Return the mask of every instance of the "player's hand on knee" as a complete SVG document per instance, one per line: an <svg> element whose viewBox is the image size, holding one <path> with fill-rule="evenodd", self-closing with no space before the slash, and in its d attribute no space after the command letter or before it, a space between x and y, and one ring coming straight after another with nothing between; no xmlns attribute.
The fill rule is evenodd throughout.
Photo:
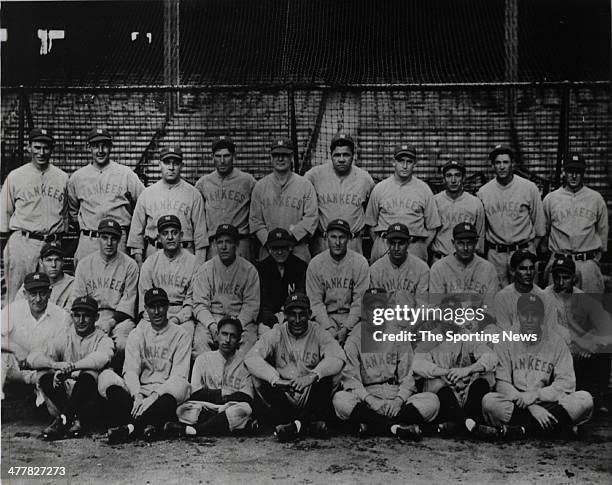
<svg viewBox="0 0 612 485"><path fill-rule="evenodd" d="M394 399L386 403L387 408L387 412L386 415L391 418L392 418L398 415L400 411L403 404L403 400L399 397L397 397Z"/></svg>
<svg viewBox="0 0 612 485"><path fill-rule="evenodd" d="M315 381L317 376L313 373L310 373L303 376L296 378L292 380L292 388L296 393L301 393L307 388L311 386Z"/></svg>
<svg viewBox="0 0 612 485"><path fill-rule="evenodd" d="M451 368L448 372L447 377L450 382L454 385L458 384L461 381L466 377L470 375L470 370L467 368Z"/></svg>
<svg viewBox="0 0 612 485"><path fill-rule="evenodd" d="M530 413L538 423L542 429L547 430L551 430L558 422L554 415L553 416L550 412L540 405L533 404L527 408Z"/></svg>
<svg viewBox="0 0 612 485"><path fill-rule="evenodd" d="M131 414L133 418L137 418L143 411L141 410L144 400L142 394L138 394L134 397L134 401L132 409Z"/></svg>

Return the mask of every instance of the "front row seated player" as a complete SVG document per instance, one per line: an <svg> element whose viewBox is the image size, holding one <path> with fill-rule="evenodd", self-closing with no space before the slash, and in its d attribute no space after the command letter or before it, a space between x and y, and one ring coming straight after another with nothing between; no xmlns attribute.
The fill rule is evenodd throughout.
<svg viewBox="0 0 612 485"><path fill-rule="evenodd" d="M401 439L419 439L422 434L421 425L435 419L439 409L439 401L436 394L429 392L417 393L412 369L414 356L411 344L406 342L368 342L362 339L362 323L359 322L347 340L344 348L347 362L342 374L342 389L333 396L333 405L337 416L344 421L349 421L355 425L359 438L373 434L394 435ZM366 295L379 296L382 304L387 304L385 289L368 289Z"/></svg>
<svg viewBox="0 0 612 485"><path fill-rule="evenodd" d="M586 391L575 391L575 377L571 353L563 339L554 331L544 325L544 303L538 295L522 294L517 303L518 321L521 334L537 334L537 341L502 341L494 347L500 361L496 371L496 391L485 395L482 401L482 412L487 425L477 425L476 433L482 437L513 438L529 435L546 436L568 436L576 432L576 426L589 420L593 410L593 397Z"/></svg>
<svg viewBox="0 0 612 485"><path fill-rule="evenodd" d="M107 398L109 407L114 412L113 417L119 425L108 430L108 443L112 444L130 440L137 436L151 441L157 437L165 423L177 421L176 412L177 406L186 400L189 394L188 376L190 363L191 343L190 337L182 327L168 321L167 317L169 302L166 292L159 288L151 288L145 294L145 308L150 319L141 321L135 330L131 332L127 340L123 370L123 379L112 370L108 369L100 373L98 385L100 394Z"/></svg>
<svg viewBox="0 0 612 485"><path fill-rule="evenodd" d="M66 436L77 437L83 435L83 426L95 418L100 398L98 391L98 375L110 362L114 354L114 344L111 338L103 331L95 326L99 315L97 302L89 296L74 299L71 310L72 325L66 326L64 330L49 338L42 349L33 352L28 356L27 361L31 368L38 370L38 384L44 396L49 410L57 418L41 433L44 440L60 439Z"/></svg>
<svg viewBox="0 0 612 485"><path fill-rule="evenodd" d="M293 440L303 435L308 430L312 436L325 437L328 433L327 422L329 415L334 376L342 370L345 360L344 353L335 339L317 323L311 320L310 301L304 293L296 293L287 297L284 307L286 322L276 325L262 336L251 349L245 358L245 363L252 376L255 388L264 405L275 428L275 436L281 442Z"/></svg>

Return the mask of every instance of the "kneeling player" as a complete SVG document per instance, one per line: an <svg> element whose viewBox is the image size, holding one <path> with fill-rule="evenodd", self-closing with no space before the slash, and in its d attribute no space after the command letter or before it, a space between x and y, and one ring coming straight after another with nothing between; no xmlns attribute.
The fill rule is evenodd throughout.
<svg viewBox="0 0 612 485"><path fill-rule="evenodd" d="M159 288L152 288L145 293L145 308L150 319L141 321L135 330L130 333L126 346L122 379L111 370L104 371L99 377L99 392L107 398L115 419L123 425L108 430L108 443L112 444L128 440L136 436L141 436L147 440L153 440L158 434L159 428L168 422L176 421L176 407L189 396L189 384L187 380L189 371L191 342L190 337L181 326L169 322L167 316L169 302L166 292Z"/></svg>
<svg viewBox="0 0 612 485"><path fill-rule="evenodd" d="M538 339L534 342L502 341L495 348L499 361L496 373L496 392L485 395L482 402L484 419L492 426L478 426L477 430L482 436L505 437L519 437L528 434L560 435L576 429L575 425L583 423L590 419L593 408L593 397L586 391L575 391L575 377L570 350L558 334L543 326L544 314L544 305L539 295L525 294L518 299L517 309L521 334L536 334Z"/></svg>

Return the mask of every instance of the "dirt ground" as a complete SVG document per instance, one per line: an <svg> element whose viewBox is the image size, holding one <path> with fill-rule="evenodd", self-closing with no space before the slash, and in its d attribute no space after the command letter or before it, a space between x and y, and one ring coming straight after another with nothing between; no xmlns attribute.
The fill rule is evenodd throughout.
<svg viewBox="0 0 612 485"><path fill-rule="evenodd" d="M40 430L49 423L49 417L7 397L2 406L2 484L30 483L87 484L91 483L186 484L246 483L251 484L377 484L409 483L422 484L458 483L477 484L483 483L594 484L612 483L612 419L597 419L583 428L584 436L580 441L541 442L535 439L509 443L484 443L466 439L444 439L428 437L417 443L403 443L391 438L374 438L362 440L343 434L327 440L306 439L290 444L276 443L270 433L254 437L160 441L150 444L141 441L113 446L106 445L102 428L81 439L68 439L49 443L39 439ZM66 466L66 476L33 480L6 478L9 466Z"/></svg>

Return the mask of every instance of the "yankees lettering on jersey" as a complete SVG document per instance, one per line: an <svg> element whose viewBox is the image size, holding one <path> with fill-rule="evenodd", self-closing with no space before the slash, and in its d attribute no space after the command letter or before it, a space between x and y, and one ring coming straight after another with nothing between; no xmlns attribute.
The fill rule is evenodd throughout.
<svg viewBox="0 0 612 485"><path fill-rule="evenodd" d="M499 284L497 274L493 265L489 262L477 255L466 265L462 264L454 255L450 255L443 258L432 265L430 276L430 291L433 293L455 293L493 294L498 290Z"/></svg>
<svg viewBox="0 0 612 485"><path fill-rule="evenodd" d="M232 201L241 203L245 201L249 198L249 195L243 192L238 191L231 189L220 188L215 191L208 193L207 200L209 202L219 202Z"/></svg>
<svg viewBox="0 0 612 485"><path fill-rule="evenodd" d="M441 226L432 243L432 250L447 255L454 254L454 249L452 242L452 230L458 224L464 222L473 223L481 240L484 235L484 211L482 203L478 198L468 193L464 192L457 198L453 199L447 195L446 190L435 195L434 197L441 221ZM479 242L479 246L482 246L482 242Z"/></svg>
<svg viewBox="0 0 612 485"><path fill-rule="evenodd" d="M370 288L385 288L389 293L401 291L411 294L417 294L424 295L427 293L429 284L429 269L426 263L419 258L408 253L406 260L399 267L395 267L388 256L381 258L374 263L370 269Z"/></svg>
<svg viewBox="0 0 612 485"><path fill-rule="evenodd" d="M524 355L517 358L513 361L513 370L518 371L539 371L543 373L548 376L550 376L554 369L554 364L541 359L533 355Z"/></svg>

